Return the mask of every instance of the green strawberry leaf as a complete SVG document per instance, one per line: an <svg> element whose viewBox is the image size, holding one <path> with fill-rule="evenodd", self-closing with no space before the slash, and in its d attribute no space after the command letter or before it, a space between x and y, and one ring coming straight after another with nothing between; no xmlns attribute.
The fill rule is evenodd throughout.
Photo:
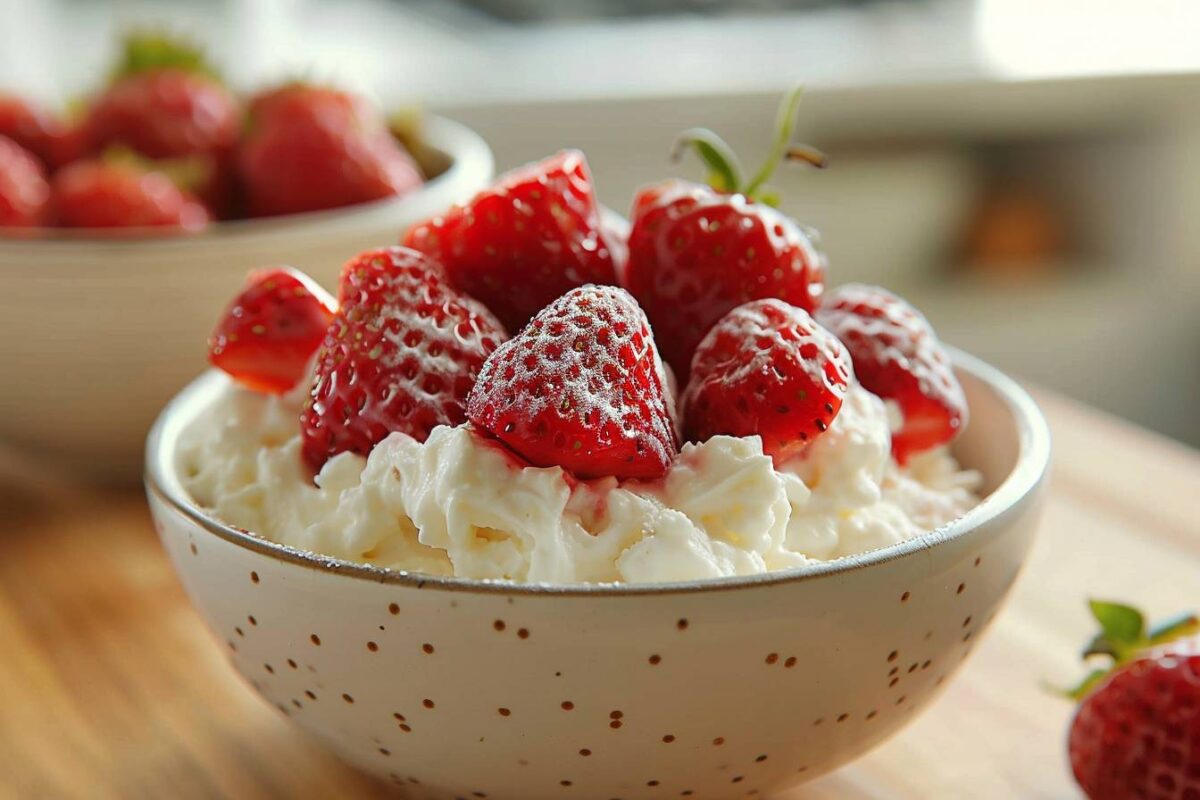
<svg viewBox="0 0 1200 800"><path fill-rule="evenodd" d="M1137 609L1119 602L1098 600L1089 600L1090 610L1101 627L1101 632L1089 645L1083 655L1106 654L1120 660L1135 647L1144 643L1145 621L1144 615Z"/></svg>
<svg viewBox="0 0 1200 800"><path fill-rule="evenodd" d="M672 160L678 160L684 150L690 147L709 170L709 182L718 192L738 192L742 183L741 168L737 158L730 147L716 134L710 130L702 128L694 128L683 132L677 138L672 148Z"/></svg>
<svg viewBox="0 0 1200 800"><path fill-rule="evenodd" d="M1076 701L1080 700L1088 694L1094 688L1109 674L1109 670L1103 669L1092 669L1075 687L1065 690L1061 690L1064 695L1069 698Z"/></svg>
<svg viewBox="0 0 1200 800"><path fill-rule="evenodd" d="M1164 620L1150 629L1148 639L1151 645L1163 644L1184 637L1200 633L1200 619L1194 614L1183 613Z"/></svg>
<svg viewBox="0 0 1200 800"><path fill-rule="evenodd" d="M111 75L112 82L137 73L159 69L174 68L206 75L219 80L218 73L207 60L202 48L183 38L152 30L131 31L125 38L121 57Z"/></svg>

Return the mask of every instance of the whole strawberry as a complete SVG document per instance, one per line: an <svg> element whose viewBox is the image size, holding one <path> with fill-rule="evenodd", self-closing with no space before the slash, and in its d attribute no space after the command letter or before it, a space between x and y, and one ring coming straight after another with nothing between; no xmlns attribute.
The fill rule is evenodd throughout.
<svg viewBox="0 0 1200 800"><path fill-rule="evenodd" d="M316 471L333 455L348 451L366 455L376 443L397 430L423 442L437 425L456 425L465 421L466 399L486 358L507 337L501 325L481 303L460 293L449 284L440 265L421 253L400 246L364 252L343 266L339 289L340 308L326 333L317 357L315 380L301 418L304 457Z"/></svg>
<svg viewBox="0 0 1200 800"><path fill-rule="evenodd" d="M278 88L252 101L248 131L238 150L238 171L246 193L247 209L252 216L268 216L338 208L404 194L422 185L421 173L413 160L391 134L382 115L363 100L347 92L297 83Z"/></svg>
<svg viewBox="0 0 1200 800"><path fill-rule="evenodd" d="M672 180L642 189L634 200L625 284L645 309L661 344L666 358L681 379L686 379L694 350L714 323L735 307L751 300L773 297L812 312L823 290L826 260L803 228L771 206L776 200L763 185L782 156L804 159L821 166L823 158L809 150L787 147L799 93L789 94L780 110L775 148L757 174L745 182L735 156L717 136L706 129L689 131L681 136L680 144L692 144L711 169L710 186Z"/></svg>
<svg viewBox="0 0 1200 800"><path fill-rule="evenodd" d="M837 338L817 324L804 310L775 299L761 299L736 307L711 328L696 350L683 400L686 439L702 442L715 435L760 436L764 452L781 463L826 431L840 410L853 372L849 356Z"/></svg>
<svg viewBox="0 0 1200 800"><path fill-rule="evenodd" d="M606 477L653 479L664 474L677 452L670 399L662 364L646 317L628 292L616 287L589 285L575 288L540 311L522 331L490 355L469 398L469 420L537 467L560 466L580 478Z"/></svg>
<svg viewBox="0 0 1200 800"><path fill-rule="evenodd" d="M187 231L198 231L207 226L210 220L209 212L196 197L180 189L163 173L146 171L133 164L107 162L89 159L74 162L56 173L51 184L54 208L59 224L66 227L91 228L154 227L176 228Z"/></svg>
<svg viewBox="0 0 1200 800"><path fill-rule="evenodd" d="M850 352L858 379L866 389L897 404L903 417L901 427L892 434L892 452L897 461L904 465L913 454L950 442L966 424L968 417L967 403L948 356L928 321L907 302L882 288L857 284L847 284L827 294L817 315L818 321L840 338Z"/></svg>
<svg viewBox="0 0 1200 800"><path fill-rule="evenodd" d="M1105 656L1114 663L1110 670L1095 669L1070 696L1081 700L1070 728L1069 759L1077 782L1091 800L1123 800L1142 797L1187 800L1200 797L1200 640L1177 640L1200 631L1200 622L1192 614L1178 618L1147 632L1142 614L1131 607L1112 602L1092 601L1091 608L1103 630L1089 645L1084 657Z"/></svg>
<svg viewBox="0 0 1200 800"><path fill-rule="evenodd" d="M110 86L95 99L85 124L92 149L99 152L112 147L127 148L148 159L170 162L162 166L187 177L185 187L203 198L215 212L223 215L232 207L232 153L241 125L241 110L237 99L221 82L206 63L200 51L186 43L156 34L135 34L126 41L124 57Z"/></svg>
<svg viewBox="0 0 1200 800"><path fill-rule="evenodd" d="M247 387L261 392L280 393L290 390L304 375L309 362L323 340L336 309L336 301L309 277L289 267L262 269L250 274L245 287L226 310L209 341L209 361Z"/></svg>
<svg viewBox="0 0 1200 800"><path fill-rule="evenodd" d="M23 228L43 226L49 223L50 191L42 165L32 154L8 137L0 135L0 227Z"/></svg>
<svg viewBox="0 0 1200 800"><path fill-rule="evenodd" d="M517 331L546 305L573 288L589 283L614 285L617 281L612 245L604 231L588 165L582 153L572 149L507 173L467 203L409 229L402 242L442 261L454 285L484 302L511 331Z"/></svg>
<svg viewBox="0 0 1200 800"><path fill-rule="evenodd" d="M0 93L0 136L6 136L39 158L47 170L52 170L83 155L83 147L80 141L78 128L69 125L46 109L15 95Z"/></svg>

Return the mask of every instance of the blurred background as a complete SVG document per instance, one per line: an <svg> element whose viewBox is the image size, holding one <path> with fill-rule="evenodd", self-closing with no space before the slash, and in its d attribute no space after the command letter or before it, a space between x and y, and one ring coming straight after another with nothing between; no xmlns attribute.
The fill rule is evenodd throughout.
<svg viewBox="0 0 1200 800"><path fill-rule="evenodd" d="M472 126L490 143L500 170L572 145L588 153L603 202L625 211L636 186L670 174L702 175L696 163L669 164L666 153L677 131L699 124L716 129L751 163L764 152L779 93L800 80L810 89L802 105L799 138L829 153L831 167L821 172L784 167L777 176L785 210L822 233L834 284L854 280L885 284L924 310L946 340L1031 381L1043 384L1186 442L1200 446L1200 152L1200 3L1151 0L747 0L213 0L105 3L88 0L0 0L0 87L65 101L95 85L97 65L107 63L123 29L154 23L205 44L234 85L250 88L290 75L326 79L368 91L389 106L420 104Z"/></svg>

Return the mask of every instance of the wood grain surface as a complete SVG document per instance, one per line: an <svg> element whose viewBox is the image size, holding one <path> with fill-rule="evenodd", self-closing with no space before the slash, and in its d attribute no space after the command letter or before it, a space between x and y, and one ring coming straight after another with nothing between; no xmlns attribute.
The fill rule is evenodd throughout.
<svg viewBox="0 0 1200 800"><path fill-rule="evenodd" d="M40 492L0 493L0 798L267 798L386 797L388 788L349 769L296 729L238 679L186 600L160 549L139 493L100 493L42 483ZM1010 602L963 671L933 707L893 740L849 767L780 796L784 800L916 798L1078 798L1062 753L1070 707L1041 688L1044 681L1068 684L1080 674L1077 649L1090 630L1084 602L1089 595L1136 601L1157 616L1200 605L1200 454L1062 398L1042 393L1037 396L1051 422L1055 452L1050 499L1039 540Z"/></svg>

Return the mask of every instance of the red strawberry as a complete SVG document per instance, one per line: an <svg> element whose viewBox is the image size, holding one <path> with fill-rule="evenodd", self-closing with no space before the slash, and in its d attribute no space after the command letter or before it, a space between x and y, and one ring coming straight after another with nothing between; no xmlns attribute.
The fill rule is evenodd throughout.
<svg viewBox="0 0 1200 800"><path fill-rule="evenodd" d="M0 135L0 227L35 227L48 224L50 195L50 189L41 164L32 154L8 137Z"/></svg>
<svg viewBox="0 0 1200 800"><path fill-rule="evenodd" d="M445 264L453 284L485 303L512 331L518 330L537 312L570 289L589 283L616 284L613 251L603 229L589 169L582 153L570 150L505 174L463 206L408 229L403 243L434 256Z"/></svg>
<svg viewBox="0 0 1200 800"><path fill-rule="evenodd" d="M903 465L915 453L949 443L965 425L969 414L966 401L949 359L928 321L904 300L881 288L849 283L828 294L817 316L818 321L840 338L850 352L858 379L865 388L879 396L896 402L903 416L902 427L892 435L892 450L897 461Z"/></svg>
<svg viewBox="0 0 1200 800"><path fill-rule="evenodd" d="M0 136L6 136L39 158L47 169L53 169L83 154L77 143L78 129L69 127L61 120L49 112L13 95L0 94Z"/></svg>
<svg viewBox="0 0 1200 800"><path fill-rule="evenodd" d="M91 146L98 152L113 146L127 147L142 156L162 162L161 166L177 176L187 175L186 181L179 184L201 196L215 213L226 214L233 204L233 150L241 124L241 111L237 99L215 76L198 50L188 44L153 34L138 34L127 39L123 62L112 85L96 99L85 122Z"/></svg>
<svg viewBox="0 0 1200 800"><path fill-rule="evenodd" d="M343 266L339 292L341 307L327 332L318 355L315 381L301 418L304 457L315 470L329 458L345 450L367 455L376 443L397 430L423 442L436 425L458 425L465 420L466 399L487 356L507 337L502 327L483 305L451 288L440 265L420 253L406 248L394 247L364 252Z"/></svg>
<svg viewBox="0 0 1200 800"><path fill-rule="evenodd" d="M248 210L254 216L267 216L337 208L404 194L422 185L421 173L412 158L392 136L382 115L360 98L345 92L293 83L252 101L249 132L238 150L238 169L247 194Z"/></svg>
<svg viewBox="0 0 1200 800"><path fill-rule="evenodd" d="M536 466L560 466L579 477L655 478L661 476L674 460L677 448L663 368L646 317L629 294L618 287L587 285L572 290L543 309L517 336L496 350L486 362L469 400L468 415L471 421Z"/></svg>
<svg viewBox="0 0 1200 800"><path fill-rule="evenodd" d="M839 341L802 310L777 299L760 299L737 307L713 326L696 350L683 400L686 435L690 441L703 441L717 434L762 437L763 449L780 464L826 430L840 410L852 373L850 358Z"/></svg>
<svg viewBox="0 0 1200 800"><path fill-rule="evenodd" d="M209 361L246 386L261 392L282 393L292 388L304 375L309 362L323 340L336 309L336 302L327 292L307 276L289 267L262 269L250 274L244 289L227 308L209 342Z"/></svg>
<svg viewBox="0 0 1200 800"><path fill-rule="evenodd" d="M823 289L826 260L803 228L771 206L777 201L764 185L778 161L786 155L822 166L824 158L808 150L788 148L799 92L790 93L780 110L775 148L754 178L744 182L735 156L713 132L697 129L682 134L680 145L692 144L710 168L713 187L679 181L669 181L642 189L634 200L625 284L647 311L666 357L681 379L686 379L693 352L710 327L733 308L751 300L773 297L809 311L815 309Z"/></svg>
<svg viewBox="0 0 1200 800"><path fill-rule="evenodd" d="M1144 632L1141 613L1125 605L1093 601L1092 608L1106 630L1095 639L1085 655L1109 655L1115 663L1112 671L1095 670L1071 696L1083 696L1072 723L1069 738L1069 758L1077 782L1091 800L1124 800L1128 798L1174 798L1185 800L1200 798L1200 641L1194 640L1155 645L1197 632L1200 626L1195 616L1180 617L1154 631Z"/></svg>
<svg viewBox="0 0 1200 800"><path fill-rule="evenodd" d="M190 231L200 230L209 223L209 213L196 197L181 190L162 173L142 170L133 165L107 163L95 160L83 160L72 163L58 172L52 182L53 200L59 223L68 227L97 228L158 226L175 227Z"/></svg>

